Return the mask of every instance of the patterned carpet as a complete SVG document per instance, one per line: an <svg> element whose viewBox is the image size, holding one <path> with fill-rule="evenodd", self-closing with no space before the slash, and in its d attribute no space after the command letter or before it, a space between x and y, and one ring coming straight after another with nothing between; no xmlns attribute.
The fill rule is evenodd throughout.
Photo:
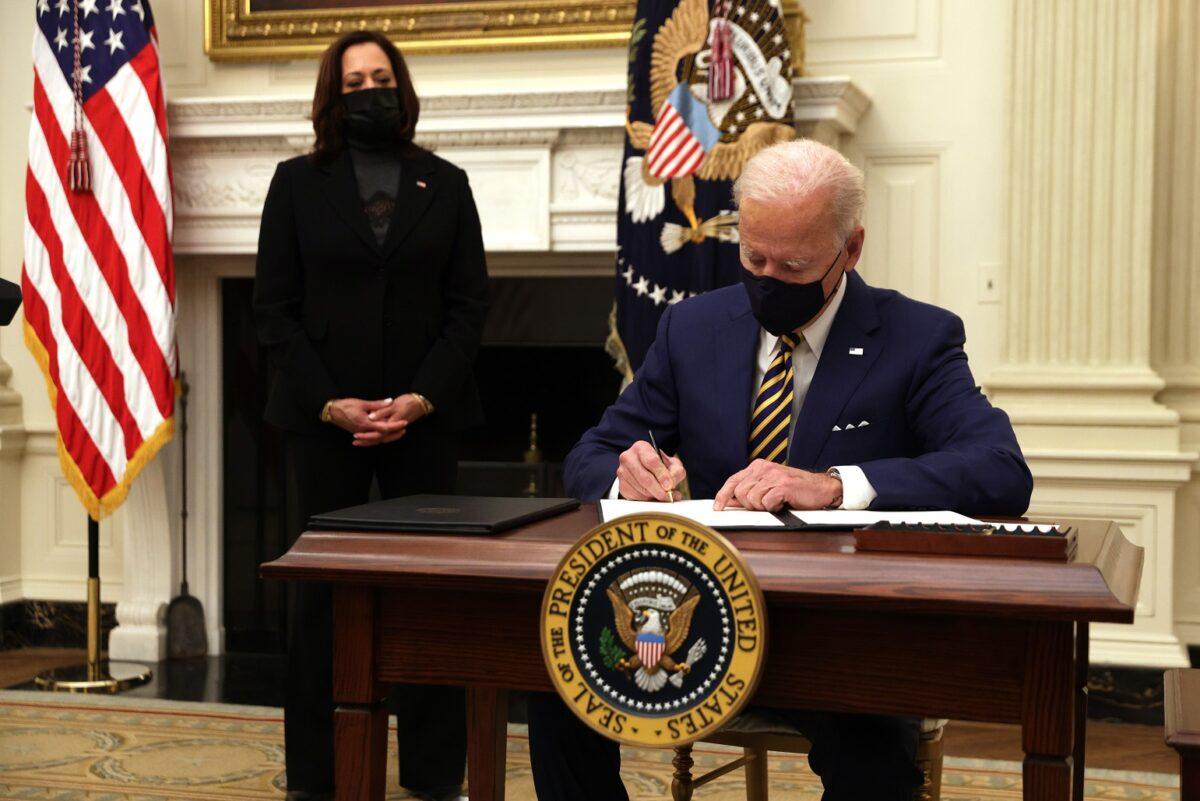
<svg viewBox="0 0 1200 801"><path fill-rule="evenodd" d="M49 696L32 692L0 691L0 801L159 801L163 799L282 799L285 782L281 713L277 709L85 696ZM945 801L984 801L1020 798L1020 767L1017 763L946 759L943 794ZM1090 801L1178 801L1178 776L1089 770L1086 795ZM624 755L626 785L635 801L665 801L669 799L670 751L627 750ZM821 786L801 759L776 755L771 760L772 797L786 801L817 801ZM534 800L524 727L512 726L509 734L507 799ZM697 801L741 801L745 794L739 771L696 792ZM730 751L717 746L703 746L696 749L697 772L722 762ZM394 754L389 760L388 800L408 798L396 785Z"/></svg>

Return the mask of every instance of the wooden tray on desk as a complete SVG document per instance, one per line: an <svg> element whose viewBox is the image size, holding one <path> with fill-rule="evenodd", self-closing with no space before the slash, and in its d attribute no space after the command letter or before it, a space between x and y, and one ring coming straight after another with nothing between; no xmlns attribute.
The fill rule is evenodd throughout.
<svg viewBox="0 0 1200 801"><path fill-rule="evenodd" d="M1073 526L1064 527L1061 534L1029 534L1005 532L993 527L943 526L877 526L854 530L856 550L918 554L992 557L1049 560L1064 562L1074 561L1077 547L1077 532Z"/></svg>

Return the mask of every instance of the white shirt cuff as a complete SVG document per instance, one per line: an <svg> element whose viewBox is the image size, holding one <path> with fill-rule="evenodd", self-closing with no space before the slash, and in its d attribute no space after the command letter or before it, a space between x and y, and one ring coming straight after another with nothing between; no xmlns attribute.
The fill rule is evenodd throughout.
<svg viewBox="0 0 1200 801"><path fill-rule="evenodd" d="M614 480L613 484L607 496L607 499L620 499L620 491L619 478ZM875 495L872 492L872 497Z"/></svg>
<svg viewBox="0 0 1200 801"><path fill-rule="evenodd" d="M878 495L876 491L861 468L857 466L837 466L836 468L841 478L843 491L841 509L848 510L866 510Z"/></svg>

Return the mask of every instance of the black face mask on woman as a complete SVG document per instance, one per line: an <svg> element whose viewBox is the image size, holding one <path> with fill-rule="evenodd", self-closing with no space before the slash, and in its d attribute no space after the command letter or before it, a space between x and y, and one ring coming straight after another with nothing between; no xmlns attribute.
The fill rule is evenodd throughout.
<svg viewBox="0 0 1200 801"><path fill-rule="evenodd" d="M344 111L344 128L347 139L352 146L367 148L378 148L397 143L404 115L400 107L398 91L394 88L383 87L356 90L341 95Z"/></svg>
<svg viewBox="0 0 1200 801"><path fill-rule="evenodd" d="M742 283L747 293L753 314L764 329L777 337L795 331L815 319L828 299L824 292L823 282L840 259L843 252L840 251L820 279L809 283L799 284L785 282L769 276L758 276L742 267Z"/></svg>

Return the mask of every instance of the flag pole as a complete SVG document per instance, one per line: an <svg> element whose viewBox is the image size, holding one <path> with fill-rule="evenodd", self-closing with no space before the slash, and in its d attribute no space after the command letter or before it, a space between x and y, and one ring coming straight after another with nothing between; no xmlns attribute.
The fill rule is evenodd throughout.
<svg viewBox="0 0 1200 801"><path fill-rule="evenodd" d="M88 566L87 591L87 677L89 681L97 681L101 679L100 620L99 538L99 523L89 516L87 520Z"/></svg>
<svg viewBox="0 0 1200 801"><path fill-rule="evenodd" d="M89 515L87 522L87 593L86 626L87 650L85 664L53 669L35 676L35 684L39 689L64 692L112 694L150 682L153 673L150 667L137 663L103 659L101 649L101 585L99 573L99 523Z"/></svg>

